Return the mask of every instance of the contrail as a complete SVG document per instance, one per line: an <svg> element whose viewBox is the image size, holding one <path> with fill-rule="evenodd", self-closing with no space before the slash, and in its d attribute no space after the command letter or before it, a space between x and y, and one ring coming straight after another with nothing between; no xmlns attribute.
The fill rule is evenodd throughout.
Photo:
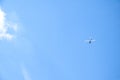
<svg viewBox="0 0 120 80"><path fill-rule="evenodd" d="M29 73L25 67L25 66L22 65L21 67L22 71L22 73L24 80L32 80L29 74Z"/></svg>

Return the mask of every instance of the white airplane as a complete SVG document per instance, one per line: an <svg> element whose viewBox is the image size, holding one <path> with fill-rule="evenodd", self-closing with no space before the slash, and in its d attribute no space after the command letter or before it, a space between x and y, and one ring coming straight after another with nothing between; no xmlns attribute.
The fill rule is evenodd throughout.
<svg viewBox="0 0 120 80"><path fill-rule="evenodd" d="M84 41L90 44L93 42L97 41L91 38L88 40L86 40Z"/></svg>

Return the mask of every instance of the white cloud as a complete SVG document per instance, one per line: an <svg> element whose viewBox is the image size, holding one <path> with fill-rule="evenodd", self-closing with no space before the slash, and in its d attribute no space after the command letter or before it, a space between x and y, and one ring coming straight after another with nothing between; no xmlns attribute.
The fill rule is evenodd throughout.
<svg viewBox="0 0 120 80"><path fill-rule="evenodd" d="M24 80L32 80L30 77L30 76L27 70L23 65L22 67L22 72Z"/></svg>
<svg viewBox="0 0 120 80"><path fill-rule="evenodd" d="M17 30L17 24L12 24L8 23L8 20L6 20L6 14L0 7L0 40L7 39L8 40L12 40L13 38L14 36L15 38L14 34L9 32L9 30L13 30L11 31L16 32Z"/></svg>

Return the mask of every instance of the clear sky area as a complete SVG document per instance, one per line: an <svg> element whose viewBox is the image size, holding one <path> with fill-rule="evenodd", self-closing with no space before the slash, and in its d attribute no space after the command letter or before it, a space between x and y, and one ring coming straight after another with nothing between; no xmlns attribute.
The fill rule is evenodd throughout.
<svg viewBox="0 0 120 80"><path fill-rule="evenodd" d="M120 80L120 0L0 0L0 80ZM90 44L84 41L91 37L96 40Z"/></svg>

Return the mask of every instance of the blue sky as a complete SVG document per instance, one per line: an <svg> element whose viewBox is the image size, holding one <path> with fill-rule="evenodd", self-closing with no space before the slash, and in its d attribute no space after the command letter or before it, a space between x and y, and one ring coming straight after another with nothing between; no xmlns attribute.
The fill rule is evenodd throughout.
<svg viewBox="0 0 120 80"><path fill-rule="evenodd" d="M0 36L0 80L120 80L120 62L119 56L120 58L119 40L120 40L119 36L120 32L119 33L120 27L119 29L120 23L120 1L118 0L60 0L4 0L0 0L1 12L3 12L7 15L4 16L0 13L0 20L1 22L5 16L4 26L0 21L0 35L3 37ZM94 38L96 41L90 45L83 40L89 39L90 36ZM5 30L7 31L2 31Z"/></svg>

